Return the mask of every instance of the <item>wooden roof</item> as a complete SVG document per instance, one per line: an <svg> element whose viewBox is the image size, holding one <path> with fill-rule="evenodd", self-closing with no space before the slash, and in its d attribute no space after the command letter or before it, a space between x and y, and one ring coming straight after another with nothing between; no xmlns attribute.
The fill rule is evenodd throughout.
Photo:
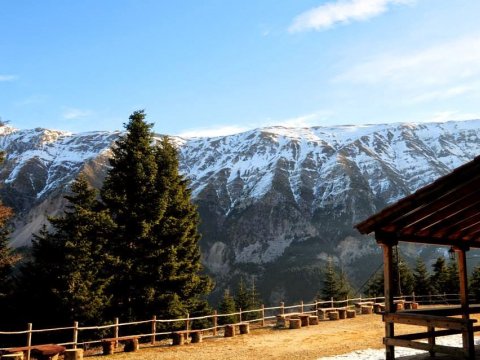
<svg viewBox="0 0 480 360"><path fill-rule="evenodd" d="M456 169L449 174L440 178L431 184L422 188L411 195L404 198L355 226L363 235L375 232L376 240L381 242L392 241L402 241L426 244L449 245L467 249L471 247L480 248L480 155L472 161Z"/></svg>

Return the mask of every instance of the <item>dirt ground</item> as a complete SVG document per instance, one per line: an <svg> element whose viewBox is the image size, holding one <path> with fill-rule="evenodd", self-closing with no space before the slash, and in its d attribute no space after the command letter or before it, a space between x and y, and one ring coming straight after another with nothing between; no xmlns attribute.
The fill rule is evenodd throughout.
<svg viewBox="0 0 480 360"><path fill-rule="evenodd" d="M162 345L151 347L142 347L137 353L117 353L108 357L117 360L156 360L191 359L195 360L224 359L230 360L245 359L276 359L280 360L309 359L316 359L320 357L347 353L357 350L371 348L383 348L382 339L384 335L384 325L380 315L360 315L355 318L336 321L321 321L319 325L314 325L295 330L285 329L276 329L272 327L253 329L249 335L238 335L232 338L216 337L205 337L202 343L179 346ZM419 332L422 328L396 324L395 328L396 334Z"/></svg>

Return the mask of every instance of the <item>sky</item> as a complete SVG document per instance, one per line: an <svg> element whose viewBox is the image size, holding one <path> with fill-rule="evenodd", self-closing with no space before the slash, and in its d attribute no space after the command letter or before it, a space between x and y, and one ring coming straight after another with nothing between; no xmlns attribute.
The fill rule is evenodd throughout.
<svg viewBox="0 0 480 360"><path fill-rule="evenodd" d="M185 136L217 136L273 125L298 127L403 122L444 121L480 118L480 0L131 0L0 0L0 118L16 128L25 129L40 127L78 132L101 130L122 130L132 111L144 109L156 133Z"/></svg>

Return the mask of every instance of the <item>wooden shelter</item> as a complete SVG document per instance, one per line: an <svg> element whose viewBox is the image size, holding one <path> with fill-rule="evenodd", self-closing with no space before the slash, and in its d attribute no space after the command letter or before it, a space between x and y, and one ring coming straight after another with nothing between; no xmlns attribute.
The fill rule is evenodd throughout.
<svg viewBox="0 0 480 360"><path fill-rule="evenodd" d="M471 313L480 312L480 307L469 305L467 278L466 252L473 248L480 248L480 156L429 185L402 199L355 226L363 234L374 233L375 239L383 247L384 273L385 313L384 313L386 356L387 360L395 359L394 346L402 346L430 351L431 354L439 352L474 360L475 352L473 338L473 332L479 328L473 326L474 320L469 319ZM393 247L402 241L422 244L447 246L455 251L458 262L461 306L456 308L422 309L396 312L393 300ZM463 344L461 348L435 345L435 337L462 333ZM394 330L395 322L426 327L427 332L396 336ZM422 339L427 339L429 342L418 342Z"/></svg>

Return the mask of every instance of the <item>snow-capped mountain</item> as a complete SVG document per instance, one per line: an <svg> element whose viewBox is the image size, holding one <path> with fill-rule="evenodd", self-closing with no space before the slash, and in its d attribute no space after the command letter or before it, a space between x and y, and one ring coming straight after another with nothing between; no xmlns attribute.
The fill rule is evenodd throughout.
<svg viewBox="0 0 480 360"><path fill-rule="evenodd" d="M326 258L332 255L358 283L382 261L375 257L379 250L373 241L362 237L353 229L353 225L391 203L443 175L480 154L480 120L458 122L299 128L274 127L258 129L235 135L211 138L173 139L179 150L181 170L190 180L194 199L200 210L202 239L201 245L206 267L215 277L219 285L227 284L239 276L254 276L265 297L273 300L313 297L320 287L321 269ZM28 243L32 232L38 231L47 214L58 213L63 205L62 196L69 183L79 171L85 171L95 186L100 186L106 170L110 147L120 133L96 132L77 134L41 129L19 131L4 125L0 130L0 148L6 152L7 160L0 170L1 194L4 202L14 207L17 215L13 244L19 246Z"/></svg>

